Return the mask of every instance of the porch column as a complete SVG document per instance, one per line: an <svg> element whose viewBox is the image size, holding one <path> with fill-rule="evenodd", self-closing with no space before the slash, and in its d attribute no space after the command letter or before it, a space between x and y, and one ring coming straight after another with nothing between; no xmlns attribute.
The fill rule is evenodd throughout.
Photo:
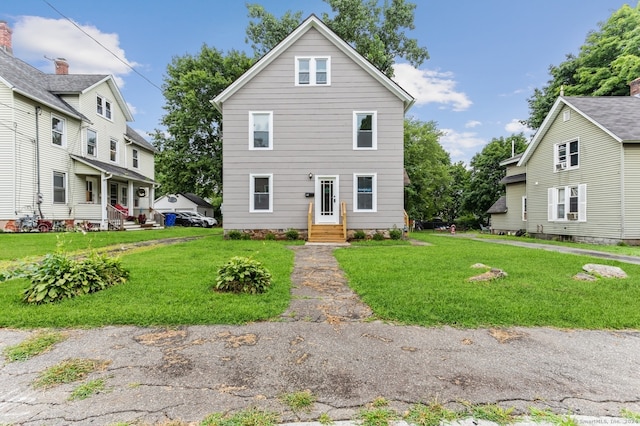
<svg viewBox="0 0 640 426"><path fill-rule="evenodd" d="M128 182L127 201L128 211L128 215L131 216L137 216L133 209L134 209L134 186L133 181L129 180Z"/></svg>
<svg viewBox="0 0 640 426"><path fill-rule="evenodd" d="M149 187L149 208L152 209L154 208L155 192L155 185L151 184Z"/></svg>
<svg viewBox="0 0 640 426"><path fill-rule="evenodd" d="M107 211L108 199L108 180L113 176L103 172L101 175L100 203L101 205L101 221L100 230L108 230L108 215Z"/></svg>

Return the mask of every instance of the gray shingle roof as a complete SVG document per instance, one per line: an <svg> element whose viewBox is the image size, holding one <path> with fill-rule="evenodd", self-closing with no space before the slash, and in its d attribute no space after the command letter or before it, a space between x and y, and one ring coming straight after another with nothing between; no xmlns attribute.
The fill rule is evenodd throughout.
<svg viewBox="0 0 640 426"><path fill-rule="evenodd" d="M507 213L506 196L501 196L487 211L486 213L491 214L500 214Z"/></svg>
<svg viewBox="0 0 640 426"><path fill-rule="evenodd" d="M618 137L621 141L640 141L640 120L637 119L640 115L640 98L633 96L603 96L599 97L564 97L565 102L576 109Z"/></svg>
<svg viewBox="0 0 640 426"><path fill-rule="evenodd" d="M137 145L153 152L157 152L154 146L128 125L126 127L126 132L125 136Z"/></svg>
<svg viewBox="0 0 640 426"><path fill-rule="evenodd" d="M0 78L4 79L15 91L65 113L80 119L86 119L83 115L49 90L49 75L48 75L4 51L0 50Z"/></svg>
<svg viewBox="0 0 640 426"><path fill-rule="evenodd" d="M514 175L509 176L505 176L502 180L501 178L500 183L505 184L509 184L522 182L526 182L526 173L523 173Z"/></svg>
<svg viewBox="0 0 640 426"><path fill-rule="evenodd" d="M193 202L199 206L210 208L214 207L208 202L202 198L195 194L191 193L181 193L183 196Z"/></svg>
<svg viewBox="0 0 640 426"><path fill-rule="evenodd" d="M134 171L111 164L71 154L70 157L75 160L90 166L100 171L108 173L119 177L123 177L128 179L140 181L149 184L157 183L154 180Z"/></svg>
<svg viewBox="0 0 640 426"><path fill-rule="evenodd" d="M49 74L43 74L48 84L48 90L56 94L60 94L79 93L92 86L109 77L108 75L99 75L69 74L65 75Z"/></svg>

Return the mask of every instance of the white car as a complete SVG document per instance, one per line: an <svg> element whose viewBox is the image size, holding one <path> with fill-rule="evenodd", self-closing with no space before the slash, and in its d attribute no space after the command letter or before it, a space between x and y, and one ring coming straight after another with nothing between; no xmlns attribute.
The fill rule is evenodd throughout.
<svg viewBox="0 0 640 426"><path fill-rule="evenodd" d="M184 211L185 212L180 212L194 217L195 217L201 220L202 220L205 225L205 227L209 228L214 226L217 225L217 220L214 218L205 216L198 212Z"/></svg>

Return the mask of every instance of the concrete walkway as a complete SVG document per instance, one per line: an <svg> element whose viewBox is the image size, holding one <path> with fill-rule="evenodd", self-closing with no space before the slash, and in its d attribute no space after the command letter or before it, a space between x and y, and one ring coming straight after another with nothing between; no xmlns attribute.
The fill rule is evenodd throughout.
<svg viewBox="0 0 640 426"><path fill-rule="evenodd" d="M389 401L389 408L402 415L414 404L436 401L456 410L467 404L496 404L525 413L532 406L562 414L610 417L591 422L613 424L623 422L619 417L622 409L640 412L640 331L589 331L536 328L457 329L449 327L429 328L389 324L371 320L369 311L346 286L344 277L332 255L335 246L296 246L291 307L279 320L238 326L138 327L114 327L63 330L68 337L51 350L25 362L6 363L0 367L0 424L31 425L106 425L122 422L141 424L167 424L171 421L198 422L213 412L227 413L254 407L279 413L281 422L300 422L316 420L325 412L332 420L355 420L362 409L380 396ZM68 399L78 383L37 390L31 384L44 370L69 358L87 358L100 361L105 368L92 374L87 380L104 379L105 390L84 400ZM310 411L294 411L282 401L282 396L309 389L317 399ZM32 331L0 329L0 350L28 338Z"/></svg>
<svg viewBox="0 0 640 426"><path fill-rule="evenodd" d="M465 236L464 234L460 234L460 236L487 243L502 244L528 248L540 249L549 251L573 254L590 256L604 259L613 260L621 262L640 265L640 257L616 254L593 250L574 247L562 246L531 242L527 241L502 240L498 239L478 238L471 236Z"/></svg>

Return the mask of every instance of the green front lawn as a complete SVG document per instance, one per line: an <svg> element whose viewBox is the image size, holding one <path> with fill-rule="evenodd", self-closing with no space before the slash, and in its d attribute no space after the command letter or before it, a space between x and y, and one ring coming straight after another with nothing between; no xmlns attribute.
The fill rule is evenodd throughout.
<svg viewBox="0 0 640 426"><path fill-rule="evenodd" d="M425 246L401 245L407 242L363 243L335 250L335 255L353 287L380 319L426 326L482 327L487 326L548 326L565 328L610 329L640 328L640 266L594 258L476 241L428 233L413 233L412 237L431 243ZM64 234L65 248L77 250L149 239L203 235L200 239L169 245L157 245L121 253L122 264L130 271L130 282L94 294L50 305L30 306L21 302L21 293L28 283L22 279L0 283L0 327L89 327L126 324L139 325L235 324L276 319L288 307L290 300L290 277L293 266L294 253L286 247L292 242L260 241L224 241L220 230L177 228L172 230L114 233ZM248 256L263 262L273 275L273 286L267 293L259 295L235 295L212 292L217 269L229 259L237 255ZM31 235L0 235L3 252L22 253L21 257L41 255L56 248L56 234L35 234ZM624 280L602 279L595 282L584 282L571 279L587 263L601 263L621 266L630 277ZM475 262L502 269L508 273L507 278L487 283L469 283L467 279L484 271L470 268Z"/></svg>
<svg viewBox="0 0 640 426"><path fill-rule="evenodd" d="M425 233L413 233L412 237L434 244L430 246L389 247L354 247L336 250L335 254L348 277L351 286L381 319L425 326L451 325L458 327L501 326L549 326L565 328L608 329L640 328L640 266L620 263L590 257L556 253L541 250L485 243L462 238L453 238ZM621 266L629 276L626 280L602 279L595 282L576 281L572 278L587 262ZM470 268L476 262L507 271L508 277L488 283L471 283L466 279L485 271Z"/></svg>
<svg viewBox="0 0 640 426"><path fill-rule="evenodd" d="M270 319L278 316L288 307L290 296L290 276L292 271L294 252L286 248L287 243L263 241L224 241L220 232L205 231L209 236L196 240L173 245L159 246L121 256L123 266L130 271L130 279L126 284L118 285L94 294L47 305L32 306L21 303L21 292L29 284L24 280L13 280L0 284L0 327L93 327L112 324L128 324L144 326L156 325L209 324L236 324ZM263 295L240 295L216 293L211 290L216 278L217 269L230 258L237 255L251 257L262 262L272 274L272 288ZM131 233L143 238L148 231L117 233L128 239ZM191 234L196 230L182 229L182 234ZM165 238L168 234L161 233L155 238Z"/></svg>

